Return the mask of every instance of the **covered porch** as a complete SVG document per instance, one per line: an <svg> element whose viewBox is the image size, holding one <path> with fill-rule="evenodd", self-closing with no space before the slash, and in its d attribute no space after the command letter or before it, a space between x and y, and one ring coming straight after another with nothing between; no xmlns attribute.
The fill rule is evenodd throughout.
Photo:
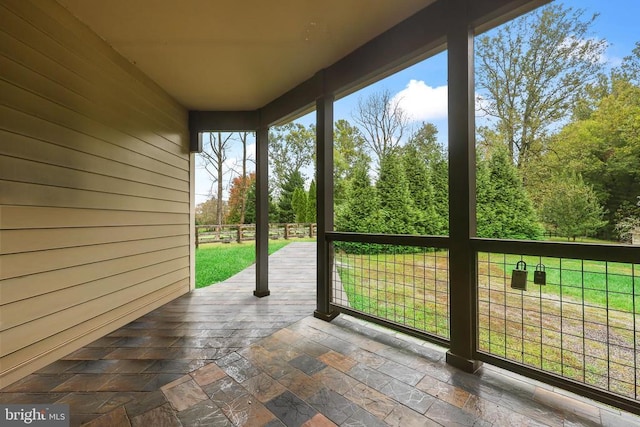
<svg viewBox="0 0 640 427"><path fill-rule="evenodd" d="M0 404L69 403L73 425L94 421L97 425L281 425L430 425L515 425L636 425L637 417L554 388L558 385L639 414L636 340L621 365L628 374L610 381L608 357L596 360L606 365L605 387L562 377L528 363L520 349L513 357L481 347L482 324L492 317L490 289L479 286L486 275L478 265L484 254L497 254L503 264L486 257L487 267L506 268L506 255L563 258L638 265L638 247L481 239L475 231L474 36L548 2L544 0L417 0L402 2L352 2L305 2L298 15L285 1L275 8L255 1L250 12L235 2L193 2L191 8L168 2L117 2L0 0L0 94L0 231ZM333 222L333 102L396 71L446 50L448 60L449 236L380 235L336 232ZM219 286L195 291L194 177L200 134L211 131L251 131L257 134L257 266ZM417 330L419 337L448 345L446 350L349 317L356 314L337 290L334 242L419 248L433 258L448 287L442 295L447 331ZM291 246L268 261L268 128L316 110L318 242L308 247ZM635 304L624 327L608 322L598 326L637 336ZM481 362L500 366L548 382L543 385ZM583 310L578 333L568 332L573 341L590 328ZM524 343L524 315L515 342ZM416 333L414 325L394 325L397 330ZM217 26L206 27L203 17L216 17ZM621 396L615 382L632 389ZM582 365L590 350L582 341ZM561 343L554 350L573 352ZM562 342L562 324L556 334Z"/></svg>
<svg viewBox="0 0 640 427"><path fill-rule="evenodd" d="M145 315L0 391L1 403L69 403L72 425L112 426L283 425L327 426L334 425L354 426L499 425L593 425L626 426L640 423L636 416L488 365L472 374L451 367L445 363L445 349L345 315L328 323L310 316L314 309L316 249L314 243L292 243L270 257L270 281L273 292L269 298L254 298L249 291L253 286L256 268L252 267L222 283L194 291Z"/></svg>

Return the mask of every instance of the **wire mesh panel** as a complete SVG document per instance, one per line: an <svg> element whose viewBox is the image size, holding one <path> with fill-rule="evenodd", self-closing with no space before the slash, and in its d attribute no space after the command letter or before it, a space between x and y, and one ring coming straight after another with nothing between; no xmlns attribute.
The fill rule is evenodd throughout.
<svg viewBox="0 0 640 427"><path fill-rule="evenodd" d="M449 339L449 286L448 251L440 249L382 244L336 242L333 277L332 303L356 311L445 339Z"/></svg>
<svg viewBox="0 0 640 427"><path fill-rule="evenodd" d="M621 263L575 259L522 256L493 253L478 253L478 350L482 352L554 374L637 400L640 392L638 380L640 373L637 353L640 337L636 323L640 321L637 297L640 293L640 264ZM513 289L511 285L512 270L520 259L527 263L528 278L525 290ZM533 274L537 264L544 264L546 273L546 285L533 284Z"/></svg>

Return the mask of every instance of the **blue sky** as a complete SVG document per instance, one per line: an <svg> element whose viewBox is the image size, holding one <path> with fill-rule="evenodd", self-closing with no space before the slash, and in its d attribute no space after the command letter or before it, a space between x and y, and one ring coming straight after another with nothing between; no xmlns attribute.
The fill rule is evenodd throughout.
<svg viewBox="0 0 640 427"><path fill-rule="evenodd" d="M416 129L423 120L437 125L440 143L446 144L447 134L446 109L447 70L446 65L447 60L446 51L384 79L336 102L334 108L334 120L343 119L353 122L353 113L360 97L365 97L370 93L387 89L401 100L400 104L414 119L411 125ZM600 13L592 28L592 37L607 39L609 45L605 58L607 66L617 66L624 56L629 55L636 42L640 40L640 26L637 21L640 16L640 0L562 0L562 4L578 9L585 9L585 17L595 13ZM196 204L206 200L211 186L209 179L202 170L196 169ZM296 120L306 125L315 123L315 112ZM229 166L234 162L230 159ZM230 157L238 154L232 153Z"/></svg>

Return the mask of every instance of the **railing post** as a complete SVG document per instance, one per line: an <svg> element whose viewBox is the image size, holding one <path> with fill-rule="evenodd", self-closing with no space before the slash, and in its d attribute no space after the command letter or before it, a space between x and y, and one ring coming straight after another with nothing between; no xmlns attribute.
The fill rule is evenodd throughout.
<svg viewBox="0 0 640 427"><path fill-rule="evenodd" d="M449 1L447 42L448 54L448 121L449 143L449 221L450 247L449 255L450 289L450 348L446 356L447 363L468 372L473 372L479 368L482 363L475 359L477 329L476 296L476 259L471 243L471 237L475 236L476 225L475 206L475 105L473 33L468 17L470 4L469 0L453 0Z"/></svg>
<svg viewBox="0 0 640 427"><path fill-rule="evenodd" d="M237 243L242 243L243 232L243 228L242 224L239 224L237 230Z"/></svg>
<svg viewBox="0 0 640 427"><path fill-rule="evenodd" d="M312 238L313 236L313 223L310 223L309 226L309 237Z"/></svg>
<svg viewBox="0 0 640 427"><path fill-rule="evenodd" d="M284 225L284 239L287 240L289 239L289 225L290 224L286 223Z"/></svg>
<svg viewBox="0 0 640 427"><path fill-rule="evenodd" d="M198 226L195 226L195 244L196 250L199 246L199 239Z"/></svg>

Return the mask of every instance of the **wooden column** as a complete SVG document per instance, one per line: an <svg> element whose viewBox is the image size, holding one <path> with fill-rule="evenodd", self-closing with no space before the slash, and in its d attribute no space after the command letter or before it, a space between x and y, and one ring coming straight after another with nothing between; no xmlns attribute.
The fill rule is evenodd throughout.
<svg viewBox="0 0 640 427"><path fill-rule="evenodd" d="M316 121L317 187L316 199L317 209L317 308L314 313L315 317L328 321L336 317L339 313L330 311L332 261L331 252L331 245L326 239L326 231L333 231L333 115L333 96L324 96L316 100Z"/></svg>
<svg viewBox="0 0 640 427"><path fill-rule="evenodd" d="M268 127L264 126L259 128L256 133L256 288L253 294L258 297L264 297L270 294L268 283L268 244L269 240L268 195Z"/></svg>
<svg viewBox="0 0 640 427"><path fill-rule="evenodd" d="M473 33L468 24L468 3L463 0L450 0L449 20L447 40L448 52L448 109L449 155L449 218L450 247L449 260L450 282L450 348L446 356L447 363L469 372L477 370L481 364L474 359L476 344L476 265L475 254L471 246L471 237L475 236L476 223L475 208L475 151Z"/></svg>

